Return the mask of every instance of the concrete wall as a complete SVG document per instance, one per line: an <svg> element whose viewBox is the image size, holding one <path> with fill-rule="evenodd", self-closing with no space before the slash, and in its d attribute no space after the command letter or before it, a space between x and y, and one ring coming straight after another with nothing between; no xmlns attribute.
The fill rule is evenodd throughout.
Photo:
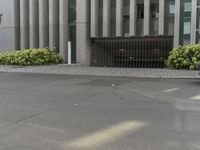
<svg viewBox="0 0 200 150"><path fill-rule="evenodd" d="M15 25L14 16L14 10L15 12L14 5L14 1L16 0L0 0L0 13L2 13L1 21L0 26L0 51L7 51L15 49L15 41L14 39L16 30L19 30L19 26L17 26Z"/></svg>
<svg viewBox="0 0 200 150"><path fill-rule="evenodd" d="M19 49L50 47L51 48L55 47L60 53L63 57L66 63L67 62L68 42L68 0L0 0L0 11L3 15L1 19L0 30L0 51L5 51ZM77 62L84 65L89 66L90 64L90 26L90 14L89 16L90 8L90 0L77 0L77 57Z"/></svg>
<svg viewBox="0 0 200 150"><path fill-rule="evenodd" d="M77 13L77 19L76 23L77 29L77 40L76 38L77 46L77 63L81 65L88 66L90 65L90 20L90 1L88 0L77 0L76 9L78 10Z"/></svg>
<svg viewBox="0 0 200 150"><path fill-rule="evenodd" d="M68 41L68 0L0 0L0 13L4 14L1 16L0 31L0 51L4 51L22 49L45 47L55 48L63 57L65 62L67 61Z"/></svg>

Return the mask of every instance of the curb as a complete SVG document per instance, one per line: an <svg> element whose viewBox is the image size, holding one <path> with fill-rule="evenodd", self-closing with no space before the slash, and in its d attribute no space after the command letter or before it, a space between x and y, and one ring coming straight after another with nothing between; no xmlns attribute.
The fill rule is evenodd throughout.
<svg viewBox="0 0 200 150"><path fill-rule="evenodd" d="M78 67L70 67L64 66L66 67L61 66L63 68L59 68L60 66L56 66L44 67L46 66L38 67L30 67L10 66L3 66L3 68L2 69L0 65L0 72L9 73L26 73L43 74L62 75L67 75L86 76L90 76L109 77L120 77L137 78L156 79L200 79L200 76L198 75L198 71L194 71L192 72L186 71L186 73L191 73L191 75L180 75L180 74L185 71L181 70L180 71L174 70L174 74L179 73L177 75L173 75L173 70L167 70L157 69L159 70L153 69L133 69L135 70L129 69L124 69L126 68L119 69L111 68L111 70L107 70L110 68L98 68ZM160 75L159 73L164 74L165 72L166 70L166 74L168 73L168 75L164 75ZM156 74L148 75L149 71L150 73L154 73ZM123 72L124 70L128 72ZM158 73L156 73L157 70ZM144 75L141 74L145 73L144 74Z"/></svg>

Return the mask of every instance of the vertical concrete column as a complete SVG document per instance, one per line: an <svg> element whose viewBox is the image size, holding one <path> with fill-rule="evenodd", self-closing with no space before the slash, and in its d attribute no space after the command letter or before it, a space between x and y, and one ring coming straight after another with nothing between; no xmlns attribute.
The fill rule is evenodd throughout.
<svg viewBox="0 0 200 150"><path fill-rule="evenodd" d="M98 37L99 33L99 0L91 0L91 37Z"/></svg>
<svg viewBox="0 0 200 150"><path fill-rule="evenodd" d="M165 18L165 0L159 0L159 35L164 35L164 24L165 20L164 22Z"/></svg>
<svg viewBox="0 0 200 150"><path fill-rule="evenodd" d="M192 0L192 6L191 21L191 44L195 44L196 43L197 29L196 31L197 27L197 0Z"/></svg>
<svg viewBox="0 0 200 150"><path fill-rule="evenodd" d="M174 47L177 47L179 45L180 39L180 19L181 15L180 17L181 5L181 0L175 0L175 8L176 6L175 11L175 19L174 23L175 21L174 25L175 23L174 28Z"/></svg>
<svg viewBox="0 0 200 150"><path fill-rule="evenodd" d="M29 48L29 1L27 0L20 0L20 43L21 49L25 49Z"/></svg>
<svg viewBox="0 0 200 150"><path fill-rule="evenodd" d="M38 6L38 0L29 0L29 16L30 32L29 30L30 34L30 48L38 48L39 46L39 21L38 10L39 12L38 8L39 4Z"/></svg>
<svg viewBox="0 0 200 150"><path fill-rule="evenodd" d="M116 36L123 36L123 0L116 0Z"/></svg>
<svg viewBox="0 0 200 150"><path fill-rule="evenodd" d="M59 28L60 32L59 36L60 34L59 43L60 41L59 46L59 51L64 60L64 63L66 63L68 58L68 33L69 35L68 30L68 0L60 0L59 3L59 19L60 17L59 22L60 20L59 26L60 26Z"/></svg>
<svg viewBox="0 0 200 150"><path fill-rule="evenodd" d="M151 1L149 0L144 0L144 35L146 36L150 35L150 5Z"/></svg>
<svg viewBox="0 0 200 150"><path fill-rule="evenodd" d="M15 50L19 50L20 48L20 2L21 1L17 0L12 1L14 2L13 8L14 12L13 17L14 15L14 29L15 27L14 32L14 48Z"/></svg>
<svg viewBox="0 0 200 150"><path fill-rule="evenodd" d="M76 16L77 20L76 28L77 28L76 34L77 40L76 38L77 48L77 54L76 59L77 63L85 66L89 66L90 64L90 26L89 22L90 12L89 6L90 6L90 0L77 0L76 3L76 7L77 13L76 11L77 18ZM94 0L91 1L91 2L94 1Z"/></svg>
<svg viewBox="0 0 200 150"><path fill-rule="evenodd" d="M49 0L49 46L51 49L55 49L58 53L59 49L59 0Z"/></svg>
<svg viewBox="0 0 200 150"><path fill-rule="evenodd" d="M111 0L103 0L103 36L105 37L109 37L110 35L110 30L111 26L110 28L111 22L111 17L110 19L111 15Z"/></svg>
<svg viewBox="0 0 200 150"><path fill-rule="evenodd" d="M137 0L130 0L130 31L129 35L132 36L136 36L136 29L137 19L136 21L137 17Z"/></svg>
<svg viewBox="0 0 200 150"><path fill-rule="evenodd" d="M39 0L39 47L42 48L49 47L49 5L48 0Z"/></svg>

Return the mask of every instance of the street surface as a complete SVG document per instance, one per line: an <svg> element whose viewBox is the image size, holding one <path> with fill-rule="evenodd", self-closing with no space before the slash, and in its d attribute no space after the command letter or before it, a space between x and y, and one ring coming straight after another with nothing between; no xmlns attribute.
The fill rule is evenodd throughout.
<svg viewBox="0 0 200 150"><path fill-rule="evenodd" d="M36 74L10 73L0 72L0 150L200 150L200 79L151 79L115 77L79 76Z"/></svg>

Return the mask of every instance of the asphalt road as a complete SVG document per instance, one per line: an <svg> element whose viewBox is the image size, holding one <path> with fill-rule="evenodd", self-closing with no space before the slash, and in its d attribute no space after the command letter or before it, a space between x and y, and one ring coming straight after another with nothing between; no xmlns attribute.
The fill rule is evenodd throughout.
<svg viewBox="0 0 200 150"><path fill-rule="evenodd" d="M82 76L51 75L12 73L6 73L0 72L0 150L200 150L200 80L170 80L148 79L128 78L106 77Z"/></svg>

